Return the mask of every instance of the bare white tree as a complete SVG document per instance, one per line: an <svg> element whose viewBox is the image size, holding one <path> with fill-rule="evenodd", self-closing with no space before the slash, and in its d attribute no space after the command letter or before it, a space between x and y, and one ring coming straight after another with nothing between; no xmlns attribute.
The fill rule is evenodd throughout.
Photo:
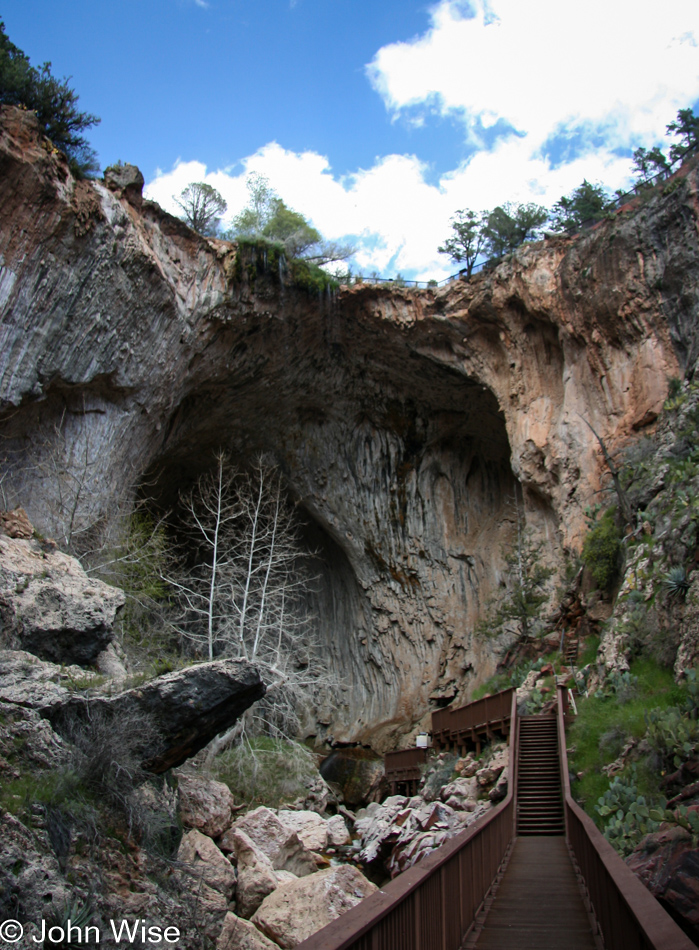
<svg viewBox="0 0 699 950"><path fill-rule="evenodd" d="M294 732L300 707L307 702L323 675L317 655L305 595L311 581L298 535L299 523L278 469L259 457L247 472L237 471L220 452L213 469L199 479L191 490L181 497L181 516L189 541L189 550L166 579L178 596L181 612L178 628L183 636L209 657L226 656L244 658L259 668L268 693L230 732L215 743L214 753L232 742L242 731L268 731L288 735Z"/></svg>

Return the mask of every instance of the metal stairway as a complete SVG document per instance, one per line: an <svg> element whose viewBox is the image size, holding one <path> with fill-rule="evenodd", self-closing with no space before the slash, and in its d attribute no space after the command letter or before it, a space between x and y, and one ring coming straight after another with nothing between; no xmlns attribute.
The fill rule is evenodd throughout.
<svg viewBox="0 0 699 950"><path fill-rule="evenodd" d="M518 758L517 819L517 835L563 835L565 831L558 751L557 726L555 717L550 715L521 716Z"/></svg>

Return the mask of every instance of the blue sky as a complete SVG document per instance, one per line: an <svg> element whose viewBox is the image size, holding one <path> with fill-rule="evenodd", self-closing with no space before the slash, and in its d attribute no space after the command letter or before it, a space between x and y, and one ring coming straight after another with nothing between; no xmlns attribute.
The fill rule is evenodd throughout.
<svg viewBox="0 0 699 950"><path fill-rule="evenodd" d="M103 167L119 159L139 165L146 178L148 194L173 211L172 198L190 181L207 180L225 194L231 217L246 203L245 177L251 170L264 174L290 206L307 215L328 238L352 237L358 248L356 263L361 269L421 278L445 276L454 266L436 251L456 208L486 209L506 200L551 203L587 178L615 189L629 180L631 151L639 145L667 144L663 130L679 109L699 100L699 4L694 0L667 0L662 10L648 0L590 0L584 5L549 0L444 0L123 0L118 4L81 0L5 0L0 9L9 36L37 65L50 59L55 74L71 76L82 108L100 115L103 122L89 134Z"/></svg>

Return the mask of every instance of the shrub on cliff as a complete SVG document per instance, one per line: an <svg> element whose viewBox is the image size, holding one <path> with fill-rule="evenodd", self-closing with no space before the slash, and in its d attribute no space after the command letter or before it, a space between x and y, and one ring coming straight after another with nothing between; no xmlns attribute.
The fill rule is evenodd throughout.
<svg viewBox="0 0 699 950"><path fill-rule="evenodd" d="M621 568L622 548L620 534L615 515L615 509L610 508L590 530L583 544L582 557L583 563L588 567L597 586L602 590L609 591L618 577Z"/></svg>
<svg viewBox="0 0 699 950"><path fill-rule="evenodd" d="M39 123L44 133L51 139L55 146L67 155L72 171L79 177L98 171L99 167L96 154L90 147L81 133L86 129L99 123L99 117L77 110L78 95L68 86L69 78L58 79L51 74L51 62L44 63L39 69L32 67L26 54L11 42L5 31L4 23L0 20L0 103L21 106L36 112Z"/></svg>

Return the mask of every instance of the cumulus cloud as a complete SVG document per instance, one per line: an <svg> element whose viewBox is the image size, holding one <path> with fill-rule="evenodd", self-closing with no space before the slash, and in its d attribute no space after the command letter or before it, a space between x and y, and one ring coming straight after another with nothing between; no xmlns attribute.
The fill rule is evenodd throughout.
<svg viewBox="0 0 699 950"><path fill-rule="evenodd" d="M374 270L421 279L446 276L455 266L435 251L448 234L450 218L457 208L488 209L509 200L550 205L588 178L614 189L629 183L631 148L662 144L665 126L677 112L699 97L699 7L694 0L669 0L661 12L647 0L590 0L584 5L540 0L441 0L431 9L431 25L424 35L380 48L366 72L392 118L426 125L442 116L459 119L473 151L467 159L431 185L426 167L416 155L391 154L378 158L373 166L341 177L334 174L328 158L312 151L297 153L270 142L233 168L210 172L200 162L178 162L170 172L160 172L148 186L147 194L175 213L174 196L191 181L207 181L227 198L230 219L247 204L246 175L253 171L265 175L288 205L307 216L326 237L337 240L352 238L357 247L356 264L366 273Z"/></svg>
<svg viewBox="0 0 699 950"><path fill-rule="evenodd" d="M642 0L589 0L583 5L551 0L474 0L471 9L453 0L443 0L431 10L432 24L426 34L412 41L391 44L381 48L368 68L369 78L393 114L417 106L461 117L468 131L477 139L477 122L488 128L501 119L526 136L532 148L542 144L555 130L571 130L586 124L603 128L609 147L627 146L630 141L653 141L675 110L699 95L697 40L699 36L699 8L693 0L670 0L660 16L657 4Z"/></svg>

